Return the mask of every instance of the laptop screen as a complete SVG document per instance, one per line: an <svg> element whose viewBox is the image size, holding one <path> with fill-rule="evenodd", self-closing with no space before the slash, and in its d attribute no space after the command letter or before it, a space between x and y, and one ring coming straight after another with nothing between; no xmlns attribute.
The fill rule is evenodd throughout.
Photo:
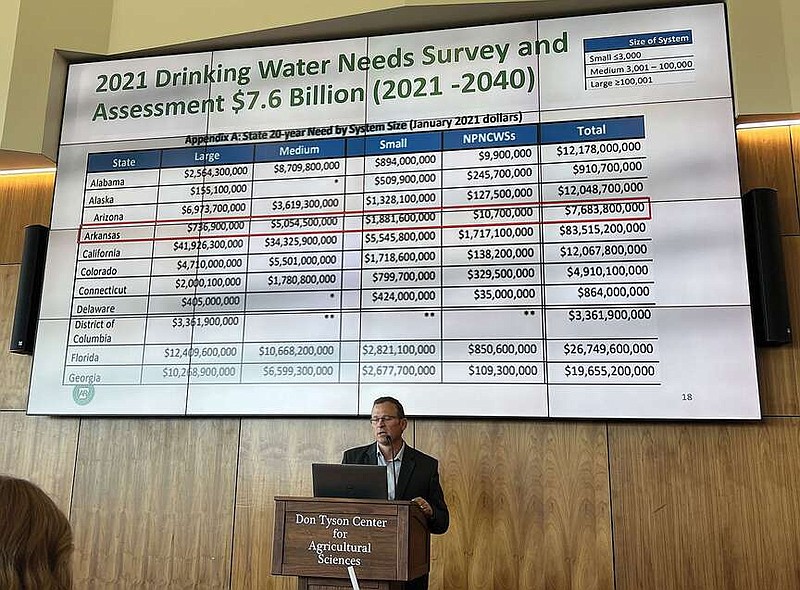
<svg viewBox="0 0 800 590"><path fill-rule="evenodd" d="M386 466L353 464L327 464L313 463L312 468L313 492L314 497L366 499L388 499L387 475Z"/></svg>

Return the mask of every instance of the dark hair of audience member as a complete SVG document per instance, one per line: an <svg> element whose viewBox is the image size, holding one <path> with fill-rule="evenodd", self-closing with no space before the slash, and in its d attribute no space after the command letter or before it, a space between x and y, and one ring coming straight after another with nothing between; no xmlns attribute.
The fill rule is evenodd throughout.
<svg viewBox="0 0 800 590"><path fill-rule="evenodd" d="M0 589L5 590L72 590L71 556L73 547L71 530L68 520L57 506L40 488L28 481L7 476L0 475Z"/></svg>

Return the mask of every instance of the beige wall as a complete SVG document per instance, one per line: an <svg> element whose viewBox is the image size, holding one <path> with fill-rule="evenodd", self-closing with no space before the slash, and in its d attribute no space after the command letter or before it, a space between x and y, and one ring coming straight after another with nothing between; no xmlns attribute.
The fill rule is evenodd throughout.
<svg viewBox="0 0 800 590"><path fill-rule="evenodd" d="M160 47L231 35L353 15L404 5L403 0L338 0L334 2L321 2L317 0L297 0L290 2L264 2L249 0L227 0L223 10L210 8L218 3L205 0L175 0L168 2L149 0L115 0L109 38L109 53L121 53L154 47Z"/></svg>
<svg viewBox="0 0 800 590"><path fill-rule="evenodd" d="M792 112L800 112L800 30L800 2L796 0L781 0L783 30L789 87L792 103Z"/></svg>
<svg viewBox="0 0 800 590"><path fill-rule="evenodd" d="M55 156L52 146L45 146L46 129L50 105L50 83L55 50L96 53L105 53L107 49L112 3L108 0L83 0L79 2L66 2L62 0L20 0L16 39L11 60L11 76L7 92L0 91L5 97L7 108L5 121L0 138L0 149L37 153ZM61 97L55 95L51 97L58 107Z"/></svg>
<svg viewBox="0 0 800 590"><path fill-rule="evenodd" d="M9 88L16 38L20 0L4 0L0 5L0 138L2 138L6 112L8 93L3 90Z"/></svg>
<svg viewBox="0 0 800 590"><path fill-rule="evenodd" d="M782 20L781 0L727 0L736 114L787 113L800 111L800 103L793 103L789 88L789 72L787 64L784 26ZM796 71L793 76L800 80L800 71ZM784 0L788 3L797 0Z"/></svg>

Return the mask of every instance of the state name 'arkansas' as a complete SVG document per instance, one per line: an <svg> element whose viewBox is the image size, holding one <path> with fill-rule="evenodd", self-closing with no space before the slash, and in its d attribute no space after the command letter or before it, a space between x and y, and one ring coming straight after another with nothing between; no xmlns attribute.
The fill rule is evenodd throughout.
<svg viewBox="0 0 800 590"><path fill-rule="evenodd" d="M118 231L85 231L82 237L82 241L96 241L119 240L121 237L121 233Z"/></svg>

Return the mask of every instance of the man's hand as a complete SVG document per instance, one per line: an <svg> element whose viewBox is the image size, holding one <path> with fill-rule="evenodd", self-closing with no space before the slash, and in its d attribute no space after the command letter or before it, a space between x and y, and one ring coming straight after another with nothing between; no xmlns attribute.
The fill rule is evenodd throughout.
<svg viewBox="0 0 800 590"><path fill-rule="evenodd" d="M411 501L419 507L426 516L427 518L431 518L433 515L433 510L429 503L425 499L421 497L417 497L411 500Z"/></svg>

